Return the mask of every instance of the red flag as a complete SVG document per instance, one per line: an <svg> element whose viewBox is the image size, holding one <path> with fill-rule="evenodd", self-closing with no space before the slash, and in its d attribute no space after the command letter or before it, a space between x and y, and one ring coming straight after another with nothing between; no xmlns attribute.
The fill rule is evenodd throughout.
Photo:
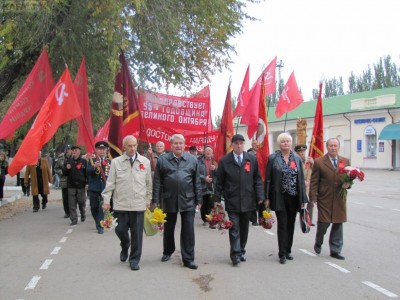
<svg viewBox="0 0 400 300"><path fill-rule="evenodd" d="M263 180L265 180L265 173L269 155L269 142L268 129L267 112L265 95L264 93L265 89L263 87L261 90L261 95L259 101L259 110L258 129L256 135L257 142L258 146L258 149L256 153L259 169L260 174ZM262 88L264 85L264 76L262 76Z"/></svg>
<svg viewBox="0 0 400 300"><path fill-rule="evenodd" d="M222 116L220 127L218 138L217 145L214 156L216 161L223 157L224 155L232 150L231 141L234 131L232 117L232 111L231 92L229 84L226 99L224 109Z"/></svg>
<svg viewBox="0 0 400 300"><path fill-rule="evenodd" d="M140 130L140 115L138 103L134 87L124 55L125 54L121 51L119 58L121 64L121 68L116 76L115 82L114 93L112 103L112 110L110 118L110 128L108 137L110 148L110 153L112 157L116 157L122 154L122 141L123 137L129 134L137 134Z"/></svg>
<svg viewBox="0 0 400 300"><path fill-rule="evenodd" d="M96 135L95 138L95 142L102 141L108 141L109 130L110 124L110 118L109 118L102 127L98 130Z"/></svg>
<svg viewBox="0 0 400 300"><path fill-rule="evenodd" d="M83 58L81 64L74 81L74 86L80 105L82 116L77 119L78 125L77 145L84 145L86 149L86 153L94 153L94 141L92 125L92 120L90 108L86 73L85 58Z"/></svg>
<svg viewBox="0 0 400 300"><path fill-rule="evenodd" d="M24 83L0 124L0 139L12 139L15 132L18 128L29 120L40 108L54 86L54 81L46 49L44 49Z"/></svg>
<svg viewBox="0 0 400 300"><path fill-rule="evenodd" d="M304 101L302 96L299 90L295 77L294 72L292 72L283 90L278 102L275 112L276 117L279 118L285 113L286 113L294 109Z"/></svg>
<svg viewBox="0 0 400 300"><path fill-rule="evenodd" d="M210 107L209 111L208 112L209 115L208 120L208 126L207 124L208 131L212 131L213 129L213 127L211 115L210 96L210 89L208 84L207 86L206 86L198 92L191 97L198 98L208 98L209 107Z"/></svg>
<svg viewBox="0 0 400 300"><path fill-rule="evenodd" d="M10 176L14 176L26 165L31 165L37 163L39 152L42 148L54 135L59 127L70 120L74 119L81 115L81 112L79 104L68 69L66 69L54 88L48 96L38 114L35 120L22 143L17 153L11 163L8 170Z"/></svg>
<svg viewBox="0 0 400 300"><path fill-rule="evenodd" d="M243 81L241 88L241 89L237 98L237 105L235 110L233 114L233 118L234 118L239 115L242 115L246 108L248 104L250 98L249 85L249 70L250 66L248 66Z"/></svg>
<svg viewBox="0 0 400 300"><path fill-rule="evenodd" d="M263 73L264 75L264 95L266 96L272 93L276 90L275 78L275 74L276 64L277 57L275 57L260 76L255 83L252 88L250 92L251 96L249 102L240 122L242 124L247 124L248 126L247 134L250 139L253 137L256 132L258 127L259 107L259 101L261 93L261 83Z"/></svg>
<svg viewBox="0 0 400 300"><path fill-rule="evenodd" d="M311 157L315 159L324 155L324 135L323 131L324 125L323 118L322 95L322 83L320 83L319 89L319 94L316 109L314 121L314 125L310 148L309 153L309 157Z"/></svg>

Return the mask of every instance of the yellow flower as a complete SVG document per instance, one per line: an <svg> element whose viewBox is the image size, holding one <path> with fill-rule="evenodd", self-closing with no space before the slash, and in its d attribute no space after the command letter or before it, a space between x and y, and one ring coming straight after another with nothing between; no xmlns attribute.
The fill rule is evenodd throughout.
<svg viewBox="0 0 400 300"><path fill-rule="evenodd" d="M272 217L272 213L270 211L266 210L264 210L263 213L263 217L264 219L268 219Z"/></svg>
<svg viewBox="0 0 400 300"><path fill-rule="evenodd" d="M166 222L165 217L166 219L166 213L163 213L162 209L158 208L155 208L153 212L153 217L150 221L151 223L156 224L161 224Z"/></svg>

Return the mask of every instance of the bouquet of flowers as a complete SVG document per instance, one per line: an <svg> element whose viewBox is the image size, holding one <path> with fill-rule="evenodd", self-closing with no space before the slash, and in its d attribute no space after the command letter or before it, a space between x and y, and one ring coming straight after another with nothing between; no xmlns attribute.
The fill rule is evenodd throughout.
<svg viewBox="0 0 400 300"><path fill-rule="evenodd" d="M355 179L358 179L359 181L363 181L365 176L364 172L357 168L349 166L345 167L341 167L340 163L339 162L339 169L338 173L340 174L341 179L341 183L349 183L351 187L352 186L354 182ZM342 188L340 191L340 195L343 200L346 198L347 193L347 189Z"/></svg>
<svg viewBox="0 0 400 300"><path fill-rule="evenodd" d="M117 223L116 225L117 218L115 218L113 217L113 213L108 210L107 210L104 215L104 219L100 221L100 226L110 231L111 230L115 227L116 227Z"/></svg>
<svg viewBox="0 0 400 300"><path fill-rule="evenodd" d="M155 208L153 212L153 216L150 220L150 221L152 224L154 229L155 229L158 231L162 231L164 228L164 223L166 222L165 217L166 219L166 215L161 208Z"/></svg>
<svg viewBox="0 0 400 300"><path fill-rule="evenodd" d="M261 216L258 220L260 226L261 226L265 229L271 229L272 227L272 225L275 221L272 214L270 210L270 208L268 208L262 212L262 218Z"/></svg>
<svg viewBox="0 0 400 300"><path fill-rule="evenodd" d="M210 226L217 226L219 230L228 229L232 227L233 223L229 220L226 219L226 215L222 205L221 203L216 202L213 209L211 211L209 215L206 215L207 221L209 222Z"/></svg>

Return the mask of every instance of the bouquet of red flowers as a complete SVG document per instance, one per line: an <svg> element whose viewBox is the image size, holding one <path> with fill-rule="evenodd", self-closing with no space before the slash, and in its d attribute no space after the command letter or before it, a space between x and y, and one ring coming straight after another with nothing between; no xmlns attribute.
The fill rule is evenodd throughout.
<svg viewBox="0 0 400 300"><path fill-rule="evenodd" d="M358 179L359 181L363 181L365 176L364 172L357 168L349 166L345 167L341 167L341 165L339 162L339 169L338 173L340 174L342 184L345 183L349 183L351 187L353 184L355 179ZM347 194L347 189L342 188L340 191L340 195L342 199L345 199Z"/></svg>
<svg viewBox="0 0 400 300"><path fill-rule="evenodd" d="M212 209L210 214L206 216L208 223L209 221L210 226L218 226L218 230L228 229L232 227L233 223L229 220L226 219L226 214L221 203L216 202L213 209Z"/></svg>
<svg viewBox="0 0 400 300"><path fill-rule="evenodd" d="M117 220L118 219L113 217L113 213L108 210L107 210L104 215L104 219L100 221L100 226L110 231L111 230L117 225L116 222Z"/></svg>
<svg viewBox="0 0 400 300"><path fill-rule="evenodd" d="M268 208L262 212L262 214L263 216L258 218L259 225L263 227L265 229L271 229L272 227L272 225L275 221L272 214L270 210L270 208Z"/></svg>

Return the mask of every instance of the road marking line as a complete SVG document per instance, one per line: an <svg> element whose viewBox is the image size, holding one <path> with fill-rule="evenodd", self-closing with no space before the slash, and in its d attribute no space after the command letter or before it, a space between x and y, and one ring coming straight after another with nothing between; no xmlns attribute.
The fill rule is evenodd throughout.
<svg viewBox="0 0 400 300"><path fill-rule="evenodd" d="M25 286L25 290L33 290L36 286L41 277L42 276L33 276L33 277L26 287Z"/></svg>
<svg viewBox="0 0 400 300"><path fill-rule="evenodd" d="M376 290L377 291L382 293L387 296L391 298L396 298L399 296L389 291L384 288L380 287L380 286L373 283L369 281L363 281L362 283Z"/></svg>
<svg viewBox="0 0 400 300"><path fill-rule="evenodd" d="M400 211L400 209L391 209L394 211Z"/></svg>
<svg viewBox="0 0 400 300"><path fill-rule="evenodd" d="M73 232L73 229L68 229L66 233L67 234L69 234Z"/></svg>
<svg viewBox="0 0 400 300"><path fill-rule="evenodd" d="M344 273L350 273L350 271L344 268L340 267L340 266L330 262L324 262L327 264L335 268Z"/></svg>
<svg viewBox="0 0 400 300"><path fill-rule="evenodd" d="M52 262L54 260L52 259L46 259L40 268L42 270L47 270Z"/></svg>
<svg viewBox="0 0 400 300"><path fill-rule="evenodd" d="M51 255L53 255L58 254L61 249L61 247L55 247L51 253Z"/></svg>
<svg viewBox="0 0 400 300"><path fill-rule="evenodd" d="M385 208L383 206L375 205L373 205L373 207L380 208Z"/></svg>
<svg viewBox="0 0 400 300"><path fill-rule="evenodd" d="M61 243L65 243L67 241L67 237L63 237L59 242Z"/></svg>
<svg viewBox="0 0 400 300"><path fill-rule="evenodd" d="M314 256L313 257L317 256L317 255L305 249L298 249L301 251L310 256Z"/></svg>
<svg viewBox="0 0 400 300"><path fill-rule="evenodd" d="M366 205L364 203L360 202L353 202L356 204L361 205Z"/></svg>
<svg viewBox="0 0 400 300"><path fill-rule="evenodd" d="M264 230L264 232L272 236L273 236L275 235L276 234L268 230Z"/></svg>

